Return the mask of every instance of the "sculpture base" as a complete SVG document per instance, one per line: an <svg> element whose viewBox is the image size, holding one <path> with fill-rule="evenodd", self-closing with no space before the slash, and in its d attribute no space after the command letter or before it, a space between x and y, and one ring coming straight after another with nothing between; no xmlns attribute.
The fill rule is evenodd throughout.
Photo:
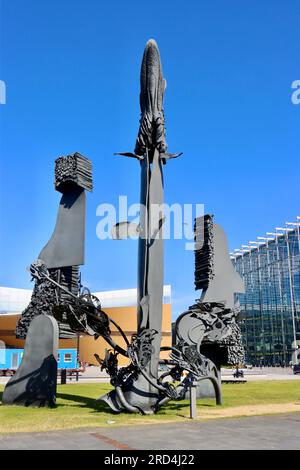
<svg viewBox="0 0 300 470"><path fill-rule="evenodd" d="M153 414L156 412L156 407L159 397L158 391L152 386L149 383L143 376L139 376L138 378L130 383L117 387L106 395L101 396L98 400L100 401L104 401L114 412L119 413L123 411L127 411L132 413Z"/></svg>
<svg viewBox="0 0 300 470"><path fill-rule="evenodd" d="M56 400L57 366L57 355L59 331L57 322L53 317L41 314L37 316L33 319L29 328L25 345L23 359L18 369L13 377L8 382L3 392L2 403L6 405L39 406L55 406Z"/></svg>

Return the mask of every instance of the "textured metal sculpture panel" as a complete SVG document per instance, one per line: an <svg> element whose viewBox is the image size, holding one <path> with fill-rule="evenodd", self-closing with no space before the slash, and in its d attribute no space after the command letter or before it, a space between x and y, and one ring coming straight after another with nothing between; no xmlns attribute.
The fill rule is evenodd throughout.
<svg viewBox="0 0 300 470"><path fill-rule="evenodd" d="M87 159L83 156L77 152L75 154L64 157L59 157L55 162L55 187L59 192L64 192L64 187L73 183L85 190L92 191L93 187L92 178L92 166L91 161Z"/></svg>

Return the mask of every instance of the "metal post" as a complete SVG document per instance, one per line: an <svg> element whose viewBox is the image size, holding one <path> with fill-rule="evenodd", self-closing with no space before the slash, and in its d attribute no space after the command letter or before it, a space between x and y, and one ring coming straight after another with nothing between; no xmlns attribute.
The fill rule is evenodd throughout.
<svg viewBox="0 0 300 470"><path fill-rule="evenodd" d="M61 369L61 385L66 384L66 381L67 373L66 369Z"/></svg>
<svg viewBox="0 0 300 470"><path fill-rule="evenodd" d="M197 417L197 404L196 400L197 396L197 381L195 381L193 377L190 380L189 384L190 404L190 419L196 419Z"/></svg>
<svg viewBox="0 0 300 470"><path fill-rule="evenodd" d="M80 339L80 335L78 332L77 337L77 352L78 364L75 365L77 366L76 369L77 369L76 372L76 380L78 383L79 379L79 374L78 367L80 363L79 355Z"/></svg>

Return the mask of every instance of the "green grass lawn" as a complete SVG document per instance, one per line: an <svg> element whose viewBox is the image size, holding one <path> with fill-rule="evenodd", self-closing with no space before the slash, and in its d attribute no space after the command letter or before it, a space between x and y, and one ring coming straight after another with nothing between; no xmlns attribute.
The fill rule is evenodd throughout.
<svg viewBox="0 0 300 470"><path fill-rule="evenodd" d="M166 421L185 421L189 413L189 401L170 402L159 411L156 415L146 416L124 413L119 415L113 414L107 406L103 403L94 400L111 389L110 384L94 383L92 384L84 384L58 385L57 407L53 409L45 408L28 408L16 406L6 406L0 405L0 433L17 432L47 431L52 430L115 425L142 424ZM250 382L243 384L226 384L222 385L224 408L236 407L246 405L256 405L300 402L300 381L291 381L272 381ZM216 408L214 400L210 399L198 400L198 412L212 410ZM4 388L0 385L0 399ZM112 420L116 423L106 423Z"/></svg>

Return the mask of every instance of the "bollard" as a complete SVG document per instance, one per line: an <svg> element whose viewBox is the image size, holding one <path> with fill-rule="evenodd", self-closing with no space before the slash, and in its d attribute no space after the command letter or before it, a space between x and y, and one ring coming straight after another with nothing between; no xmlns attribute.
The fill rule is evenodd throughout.
<svg viewBox="0 0 300 470"><path fill-rule="evenodd" d="M67 373L66 369L62 369L61 372L61 384L66 384L67 374Z"/></svg>
<svg viewBox="0 0 300 470"><path fill-rule="evenodd" d="M197 396L197 381L191 379L189 384L190 398L190 419L194 419L197 418L197 404L196 400Z"/></svg>

